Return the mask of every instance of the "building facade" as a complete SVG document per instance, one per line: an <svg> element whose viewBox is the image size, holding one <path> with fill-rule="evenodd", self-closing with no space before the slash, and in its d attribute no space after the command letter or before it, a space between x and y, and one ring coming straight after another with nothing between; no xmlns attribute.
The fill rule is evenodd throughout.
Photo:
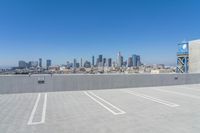
<svg viewBox="0 0 200 133"><path fill-rule="evenodd" d="M46 64L47 70L52 64L52 62L49 58L46 62Z"/></svg>
<svg viewBox="0 0 200 133"><path fill-rule="evenodd" d="M141 66L141 59L139 55L133 55L132 58L133 67L137 67Z"/></svg>
<svg viewBox="0 0 200 133"><path fill-rule="evenodd" d="M21 61L18 62L18 67L21 69L23 69L27 67L27 63L26 62L21 60Z"/></svg>
<svg viewBox="0 0 200 133"><path fill-rule="evenodd" d="M189 72L192 73L200 73L200 40L196 40L192 41L189 41Z"/></svg>
<svg viewBox="0 0 200 133"><path fill-rule="evenodd" d="M42 68L42 58L39 58L39 67Z"/></svg>

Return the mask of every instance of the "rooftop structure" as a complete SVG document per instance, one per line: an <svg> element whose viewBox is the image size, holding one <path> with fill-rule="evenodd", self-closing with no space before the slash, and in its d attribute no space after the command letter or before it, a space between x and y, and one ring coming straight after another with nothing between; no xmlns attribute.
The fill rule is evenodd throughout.
<svg viewBox="0 0 200 133"><path fill-rule="evenodd" d="M178 45L177 60L177 73L187 73L189 68L188 64L189 60L189 44L187 42L183 42L179 44Z"/></svg>
<svg viewBox="0 0 200 133"><path fill-rule="evenodd" d="M196 40L192 41L189 41L189 72L192 73L200 73L200 40Z"/></svg>
<svg viewBox="0 0 200 133"><path fill-rule="evenodd" d="M179 44L178 44L177 61L177 73L200 73L200 40L194 40L192 41L187 42L183 42Z"/></svg>

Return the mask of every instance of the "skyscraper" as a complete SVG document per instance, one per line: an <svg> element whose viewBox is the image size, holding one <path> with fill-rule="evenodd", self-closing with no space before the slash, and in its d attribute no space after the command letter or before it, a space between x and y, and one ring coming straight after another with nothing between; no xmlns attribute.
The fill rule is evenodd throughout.
<svg viewBox="0 0 200 133"><path fill-rule="evenodd" d="M103 55L99 55L99 62L103 62Z"/></svg>
<svg viewBox="0 0 200 133"><path fill-rule="evenodd" d="M139 54L137 57L137 67L141 66L141 62Z"/></svg>
<svg viewBox="0 0 200 133"><path fill-rule="evenodd" d="M90 62L86 60L84 64L85 69L86 68L90 68L91 67L91 63Z"/></svg>
<svg viewBox="0 0 200 133"><path fill-rule="evenodd" d="M99 66L99 58L97 58L96 62L96 66Z"/></svg>
<svg viewBox="0 0 200 133"><path fill-rule="evenodd" d="M122 55L121 58L121 66L124 66L124 60Z"/></svg>
<svg viewBox="0 0 200 133"><path fill-rule="evenodd" d="M140 57L139 55L133 55L132 57L133 63L133 67L137 67L141 66L141 62Z"/></svg>
<svg viewBox="0 0 200 133"><path fill-rule="evenodd" d="M127 67L127 61L124 61L122 65L123 67Z"/></svg>
<svg viewBox="0 0 200 133"><path fill-rule="evenodd" d="M39 58L39 67L42 68L42 58Z"/></svg>
<svg viewBox="0 0 200 133"><path fill-rule="evenodd" d="M92 64L93 68L95 64L95 58L96 57L92 56Z"/></svg>
<svg viewBox="0 0 200 133"><path fill-rule="evenodd" d="M52 64L52 62L49 58L46 62L46 64L47 70Z"/></svg>
<svg viewBox="0 0 200 133"><path fill-rule="evenodd" d="M34 68L38 67L38 61L29 61L28 66L30 68Z"/></svg>
<svg viewBox="0 0 200 133"><path fill-rule="evenodd" d="M103 65L103 55L99 55L97 66L102 67Z"/></svg>
<svg viewBox="0 0 200 133"><path fill-rule="evenodd" d="M120 51L117 56L117 66L120 67L122 66L122 57Z"/></svg>
<svg viewBox="0 0 200 133"><path fill-rule="evenodd" d="M79 68L80 67L80 63L77 62L76 64L76 68Z"/></svg>
<svg viewBox="0 0 200 133"><path fill-rule="evenodd" d="M26 62L21 60L21 61L18 62L18 67L21 69L23 69L27 67L27 63Z"/></svg>
<svg viewBox="0 0 200 133"><path fill-rule="evenodd" d="M129 57L128 60L128 67L132 67L133 65L133 61L132 57Z"/></svg>
<svg viewBox="0 0 200 133"><path fill-rule="evenodd" d="M107 63L108 61L107 66L110 67L112 66L112 59L110 58L108 58L108 59Z"/></svg>
<svg viewBox="0 0 200 133"><path fill-rule="evenodd" d="M107 65L106 64L106 58L103 58L103 66Z"/></svg>
<svg viewBox="0 0 200 133"><path fill-rule="evenodd" d="M137 55L133 55L132 57L133 67L136 67L137 65Z"/></svg>
<svg viewBox="0 0 200 133"><path fill-rule="evenodd" d="M77 66L76 67L77 63L76 59L74 59L73 64L73 66L74 70Z"/></svg>
<svg viewBox="0 0 200 133"><path fill-rule="evenodd" d="M83 61L81 57L80 66L81 67L83 67Z"/></svg>
<svg viewBox="0 0 200 133"><path fill-rule="evenodd" d="M68 60L67 62L67 67L68 69L72 67L70 62Z"/></svg>

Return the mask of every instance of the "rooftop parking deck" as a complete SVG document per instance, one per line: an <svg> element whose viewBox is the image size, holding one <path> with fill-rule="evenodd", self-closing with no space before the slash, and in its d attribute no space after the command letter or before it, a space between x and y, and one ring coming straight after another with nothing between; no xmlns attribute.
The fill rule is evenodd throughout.
<svg viewBox="0 0 200 133"><path fill-rule="evenodd" d="M199 133L200 129L200 84L196 84L192 85L184 85L172 86L154 87L132 88L111 89L103 90L64 91L56 92L10 94L0 94L0 132L3 133Z"/></svg>

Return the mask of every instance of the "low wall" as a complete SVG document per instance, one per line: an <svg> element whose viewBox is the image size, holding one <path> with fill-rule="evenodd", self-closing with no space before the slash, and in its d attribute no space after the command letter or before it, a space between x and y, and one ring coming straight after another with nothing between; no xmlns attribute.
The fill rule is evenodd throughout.
<svg viewBox="0 0 200 133"><path fill-rule="evenodd" d="M4 76L0 76L0 93L2 94L13 93L23 93L42 92L65 91L89 90L100 89L109 89L120 88L141 87L164 86L173 85L192 84L196 84L200 83L200 74L154 74L156 75L148 74L116 74L108 75L110 74L106 75L51 75L36 75L26 76L20 75ZM44 84L40 84L38 83L38 79L44 79L45 83Z"/></svg>

